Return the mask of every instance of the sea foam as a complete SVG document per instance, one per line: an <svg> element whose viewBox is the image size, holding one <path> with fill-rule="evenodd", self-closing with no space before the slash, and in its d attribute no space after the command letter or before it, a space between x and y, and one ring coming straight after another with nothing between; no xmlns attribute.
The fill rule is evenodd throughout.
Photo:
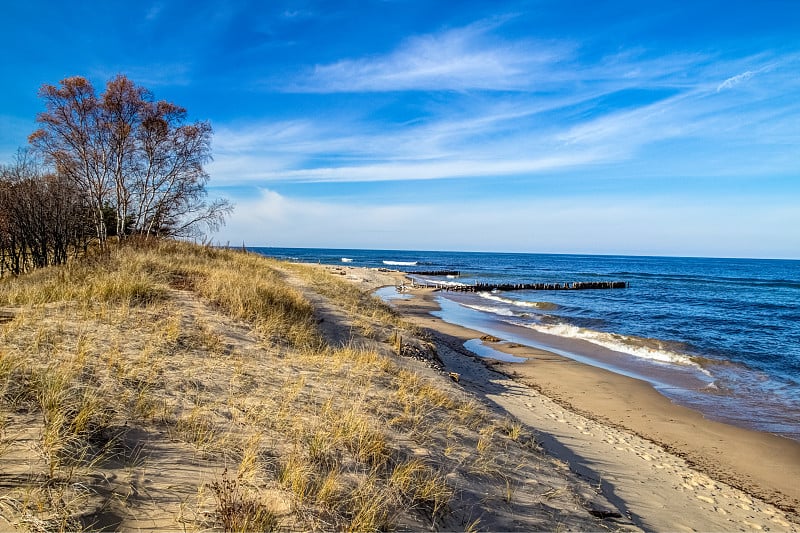
<svg viewBox="0 0 800 533"><path fill-rule="evenodd" d="M520 300L517 300L496 295L489 292L479 292L478 295L485 299L505 303L509 305L520 307L535 308L545 310L554 310L559 308L559 305L549 302L536 302Z"/></svg>
<svg viewBox="0 0 800 533"><path fill-rule="evenodd" d="M689 355L676 352L667 348L664 342L659 340L598 331L561 323L551 325L537 324L524 324L529 328L547 334L583 340L609 349L614 351L657 362L683 365L701 368Z"/></svg>

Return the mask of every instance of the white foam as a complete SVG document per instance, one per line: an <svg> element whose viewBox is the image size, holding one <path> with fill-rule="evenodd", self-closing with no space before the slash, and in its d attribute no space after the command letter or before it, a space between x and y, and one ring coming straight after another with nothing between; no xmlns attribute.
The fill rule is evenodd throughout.
<svg viewBox="0 0 800 533"><path fill-rule="evenodd" d="M420 278L421 282L428 285L449 286L455 287L456 286L464 286L467 284L460 282L453 281L433 280L424 278Z"/></svg>
<svg viewBox="0 0 800 533"><path fill-rule="evenodd" d="M353 262L353 259L351 258L342 257L340 262L349 263Z"/></svg>
<svg viewBox="0 0 800 533"><path fill-rule="evenodd" d="M477 294L481 297L490 300L500 302L519 307L538 308L550 308L555 305L545 302L533 302L506 298L487 292L478 292Z"/></svg>
<svg viewBox="0 0 800 533"><path fill-rule="evenodd" d="M416 261L397 261L383 260L382 263L386 265L401 266L415 266L419 263Z"/></svg>
<svg viewBox="0 0 800 533"><path fill-rule="evenodd" d="M699 367L689 356L665 349L641 345L648 340L617 334L597 331L566 324L547 325L535 324L528 324L525 326L540 332L553 335L584 340L603 347L637 357L659 362Z"/></svg>
<svg viewBox="0 0 800 533"><path fill-rule="evenodd" d="M495 314L501 316L505 316L509 317L514 316L519 316L512 311L512 310L504 308L477 305L467 304L460 304L466 307L475 310L483 312Z"/></svg>

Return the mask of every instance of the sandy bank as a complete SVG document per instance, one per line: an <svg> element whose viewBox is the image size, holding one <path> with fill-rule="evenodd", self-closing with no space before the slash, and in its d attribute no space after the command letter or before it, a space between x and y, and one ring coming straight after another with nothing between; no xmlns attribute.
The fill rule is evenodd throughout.
<svg viewBox="0 0 800 533"><path fill-rule="evenodd" d="M483 333L447 323L429 314L438 308L432 291L419 291L412 298L391 303L410 319L432 332L447 370L461 373L461 385L540 432L540 438L547 449L569 463L573 469L599 485L606 496L643 528L661 530L796 530L800 495L800 444L785 438L707 420L697 412L674 404L646 383L584 364L542 350L514 344L492 344L494 348L528 360L524 363L504 363L476 359L463 345L465 341L481 337ZM380 284L381 276L367 269L347 269L348 276L366 286ZM397 276L384 278L384 283L396 283Z"/></svg>

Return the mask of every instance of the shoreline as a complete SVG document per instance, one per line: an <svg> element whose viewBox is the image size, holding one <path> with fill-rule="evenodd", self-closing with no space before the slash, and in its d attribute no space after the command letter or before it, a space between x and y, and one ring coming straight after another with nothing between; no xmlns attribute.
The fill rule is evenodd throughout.
<svg viewBox="0 0 800 533"><path fill-rule="evenodd" d="M445 366L462 364L469 358L471 367L482 366L488 373L475 379L475 368L468 369L465 384L519 418L531 420L532 402L526 402L518 412L486 392L498 378L529 389L529 396L540 395L573 415L600 425L606 433L618 431L636 438L656 446L650 453L636 452L637 457L657 470L667 470L681 477L681 464L709 480L704 495L696 490L704 484L691 481L680 483L657 497L654 489L649 499L679 494L721 516L728 515L728 528L737 510L747 513L753 510L761 500L786 512L794 524L770 517L769 509L762 516L771 527L795 530L800 514L800 443L787 438L707 419L697 411L674 403L646 382L543 350L514 343L484 343L490 350L498 350L511 356L525 358L527 362L505 362L482 358L464 346L465 342L480 339L484 332L449 323L430 314L439 308L432 290L410 292L410 298L392 300L391 305L407 318L431 332L439 346L452 353ZM547 428L539 428L548 449L589 478L613 479L611 460L591 460L580 439L571 445L564 445L571 438L567 435L556 435ZM614 479L608 497L617 497L630 515L637 516L636 504L623 497L625 484L644 484L651 472L643 473L637 481L635 471L640 465L634 468L629 480ZM726 508L724 484L758 499L748 503L740 501ZM648 527L675 516L656 505L646 510L656 517L652 523L643 512L642 525ZM675 464L658 463L653 458L659 451ZM745 522L758 524L758 516L738 517ZM720 522L705 522L706 527L720 527ZM649 482L669 482L657 476ZM624 444L611 447L618 451L625 448ZM649 496L636 494L645 502ZM621 441L630 442L626 437L617 437ZM631 457L621 457L622 463Z"/></svg>

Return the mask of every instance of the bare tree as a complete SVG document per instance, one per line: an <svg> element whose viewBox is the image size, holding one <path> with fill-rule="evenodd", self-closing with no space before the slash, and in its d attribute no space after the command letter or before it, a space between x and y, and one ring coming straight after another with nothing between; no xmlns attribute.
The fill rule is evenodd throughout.
<svg viewBox="0 0 800 533"><path fill-rule="evenodd" d="M108 138L111 170L115 192L116 223L115 234L120 238L124 237L128 230L126 226L133 201L133 183L138 172L140 151L137 145L137 133L147 107L147 103L151 96L147 90L137 86L124 76L119 75L108 83L100 105L103 118L101 127Z"/></svg>
<svg viewBox="0 0 800 533"><path fill-rule="evenodd" d="M232 207L223 199L209 204L205 202L205 186L210 178L202 166L210 160L211 126L205 122L184 125L187 110L167 102L159 101L148 105L139 133L139 144L142 150L141 165L136 182L136 197L139 205L135 218L136 227L147 236L160 234L183 235L197 229L198 223L205 223L213 229L222 222Z"/></svg>
<svg viewBox="0 0 800 533"><path fill-rule="evenodd" d="M100 103L90 82L83 77L72 77L62 80L60 87L44 84L38 93L45 103L46 111L36 116L41 128L29 136L29 142L53 164L57 174L72 182L86 198L92 207L94 225L99 242L104 245L107 233L102 208L108 199L110 188L111 159L109 141Z"/></svg>
<svg viewBox="0 0 800 533"><path fill-rule="evenodd" d="M0 166L0 276L7 271L17 275L29 269L65 263L71 253L76 253L85 247L90 225L87 215L87 207L73 184L65 178L52 174L43 173L41 166L24 151L20 151L14 163L7 166Z"/></svg>
<svg viewBox="0 0 800 533"><path fill-rule="evenodd" d="M90 83L83 77L66 78L59 87L44 85L40 92L47 109L36 118L41 127L29 137L30 143L54 165L57 174L70 180L90 201L97 238L103 246L109 232L104 219L111 207L115 214L115 234L121 239L127 234L135 232L146 235L185 235L198 231L203 224L213 230L222 223L233 208L225 199L206 203L208 176L203 167L211 158L210 144L212 132L208 122L187 123L186 109L165 101L154 101L150 92L121 75L108 82L105 93L98 97Z"/></svg>

